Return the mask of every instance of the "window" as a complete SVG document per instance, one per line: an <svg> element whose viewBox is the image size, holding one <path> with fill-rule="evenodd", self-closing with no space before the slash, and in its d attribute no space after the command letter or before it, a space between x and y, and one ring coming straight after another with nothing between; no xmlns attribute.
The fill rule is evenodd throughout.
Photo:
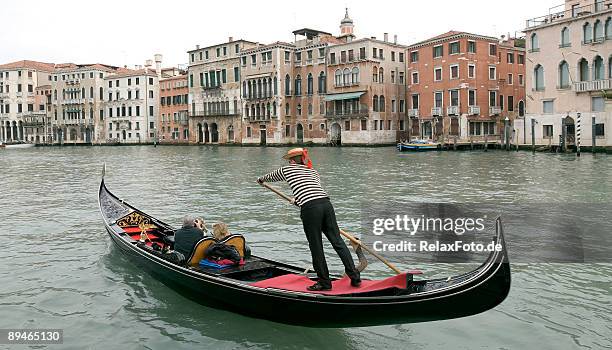
<svg viewBox="0 0 612 350"><path fill-rule="evenodd" d="M521 74L519 74L518 77L519 85L523 86L524 84L524 76Z"/></svg>
<svg viewBox="0 0 612 350"><path fill-rule="evenodd" d="M314 88L313 87L313 78L312 73L309 73L307 79L307 95L312 95L313 93Z"/></svg>
<svg viewBox="0 0 612 350"><path fill-rule="evenodd" d="M451 65L450 68L450 79L458 79L459 77L459 65Z"/></svg>
<svg viewBox="0 0 612 350"><path fill-rule="evenodd" d="M401 52L399 54L399 62L404 62L404 54L405 53Z"/></svg>
<svg viewBox="0 0 612 350"><path fill-rule="evenodd" d="M257 61L256 56L254 53L252 56L251 54L251 65L254 66L255 66Z"/></svg>
<svg viewBox="0 0 612 350"><path fill-rule="evenodd" d="M595 124L595 136L598 137L604 137L605 135L605 128L603 123L599 123Z"/></svg>
<svg viewBox="0 0 612 350"><path fill-rule="evenodd" d="M397 112L397 101L394 99L392 99L391 104L391 112L393 113Z"/></svg>
<svg viewBox="0 0 612 350"><path fill-rule="evenodd" d="M449 91L450 99L450 106L459 106L459 90L451 90Z"/></svg>
<svg viewBox="0 0 612 350"><path fill-rule="evenodd" d="M530 52L538 52L539 50L539 44L538 35L535 33L533 33L530 38Z"/></svg>
<svg viewBox="0 0 612 350"><path fill-rule="evenodd" d="M285 96L290 96L291 94L290 88L291 86L291 80L288 74L285 77Z"/></svg>
<svg viewBox="0 0 612 350"><path fill-rule="evenodd" d="M241 59L241 64L242 66L246 66L247 62L247 60L246 56L242 56Z"/></svg>
<svg viewBox="0 0 612 350"><path fill-rule="evenodd" d="M514 111L514 97L512 96L508 96L508 102L507 107L508 111Z"/></svg>
<svg viewBox="0 0 612 350"><path fill-rule="evenodd" d="M325 74L322 70L319 75L318 82L318 92L321 93L325 93L326 91L326 79Z"/></svg>
<svg viewBox="0 0 612 350"><path fill-rule="evenodd" d="M382 94L379 98L379 111L381 112L385 112L386 107L384 95L383 97Z"/></svg>
<svg viewBox="0 0 612 350"><path fill-rule="evenodd" d="M598 20L594 23L593 32L593 40L596 42L602 42L604 39L603 23L599 20Z"/></svg>
<svg viewBox="0 0 612 350"><path fill-rule="evenodd" d="M509 64L513 64L514 62L514 54L513 52L509 52L508 54L507 52L507 61Z"/></svg>
<svg viewBox="0 0 612 350"><path fill-rule="evenodd" d="M342 73L342 80L341 84L342 86L346 86L350 85L350 80L351 74L349 69L347 68L345 68Z"/></svg>
<svg viewBox="0 0 612 350"><path fill-rule="evenodd" d="M492 107L496 107L497 105L497 92L495 91L489 91L489 106Z"/></svg>
<svg viewBox="0 0 612 350"><path fill-rule="evenodd" d="M334 64L336 63L335 54L336 53L330 53L330 64Z"/></svg>
<svg viewBox="0 0 612 350"><path fill-rule="evenodd" d="M605 29L605 33L606 39L612 39L612 17L610 17L606 20Z"/></svg>
<svg viewBox="0 0 612 350"><path fill-rule="evenodd" d="M590 24L588 22L583 25L583 44L587 44L592 42L592 28Z"/></svg>
<svg viewBox="0 0 612 350"><path fill-rule="evenodd" d="M591 98L592 105L591 107L591 111L596 112L604 112L605 110L605 104L604 97L602 96L594 96L592 97Z"/></svg>
<svg viewBox="0 0 612 350"><path fill-rule="evenodd" d="M496 67L494 66L489 66L489 80L496 80Z"/></svg>
<svg viewBox="0 0 612 350"><path fill-rule="evenodd" d="M297 107L297 115L300 116L302 115L302 109L301 104L298 104Z"/></svg>
<svg viewBox="0 0 612 350"><path fill-rule="evenodd" d="M406 84L405 83L404 72L399 72L399 81L398 83L402 85Z"/></svg>
<svg viewBox="0 0 612 350"><path fill-rule="evenodd" d="M433 58L438 58L443 56L443 46L441 45L437 46L434 46L433 49Z"/></svg>
<svg viewBox="0 0 612 350"><path fill-rule="evenodd" d="M296 52L295 55L295 61L296 63L300 63L301 61L301 52Z"/></svg>
<svg viewBox="0 0 612 350"><path fill-rule="evenodd" d="M284 51L284 59L285 63L290 63L290 51Z"/></svg>
<svg viewBox="0 0 612 350"><path fill-rule="evenodd" d="M536 91L543 91L544 89L544 70L542 66L538 64L534 69L534 87Z"/></svg>
<svg viewBox="0 0 612 350"><path fill-rule="evenodd" d="M471 79L475 78L475 72L476 66L473 64L469 64L468 67L468 78L472 78Z"/></svg>
<svg viewBox="0 0 612 350"><path fill-rule="evenodd" d="M367 130L367 121L366 119L362 119L361 122L361 130Z"/></svg>
<svg viewBox="0 0 612 350"><path fill-rule="evenodd" d="M524 61L525 59L523 54L518 54L518 64L522 64L520 65L524 64Z"/></svg>
<svg viewBox="0 0 612 350"><path fill-rule="evenodd" d="M412 84L418 84L419 82L419 73L417 72L413 72L412 75Z"/></svg>
<svg viewBox="0 0 612 350"><path fill-rule="evenodd" d="M513 85L513 74L511 73L508 74L508 79L507 81L508 85Z"/></svg>
<svg viewBox="0 0 612 350"><path fill-rule="evenodd" d="M366 59L366 49L365 47L361 47L359 53L359 59L362 60Z"/></svg>
<svg viewBox="0 0 612 350"><path fill-rule="evenodd" d="M553 136L553 125L543 125L543 138L552 138Z"/></svg>
<svg viewBox="0 0 612 350"><path fill-rule="evenodd" d="M569 29L568 27L564 27L561 31L561 39L559 47L567 47L571 46L570 41L570 36Z"/></svg>
<svg viewBox="0 0 612 350"><path fill-rule="evenodd" d="M391 61L394 62L395 62L395 51L391 51Z"/></svg>
<svg viewBox="0 0 612 350"><path fill-rule="evenodd" d="M419 94L413 94L411 95L412 109L418 110L419 108Z"/></svg>
<svg viewBox="0 0 612 350"><path fill-rule="evenodd" d="M410 54L410 61L411 63L415 63L418 62L419 58L419 52L417 51L412 51Z"/></svg>
<svg viewBox="0 0 612 350"><path fill-rule="evenodd" d="M379 58L382 60L384 60L383 49L379 49Z"/></svg>
<svg viewBox="0 0 612 350"><path fill-rule="evenodd" d="M604 68L603 60L600 56L596 56L593 63L593 80L603 80L605 75Z"/></svg>
<svg viewBox="0 0 612 350"><path fill-rule="evenodd" d="M491 44L490 42L489 47L489 55L494 56L498 55L497 54L497 45L495 44Z"/></svg>
<svg viewBox="0 0 612 350"><path fill-rule="evenodd" d="M384 70L381 66L379 69L379 83L384 83Z"/></svg>
<svg viewBox="0 0 612 350"><path fill-rule="evenodd" d="M552 114L554 111L554 101L552 100L545 100L547 101L543 101L543 113L546 114Z"/></svg>
<svg viewBox="0 0 612 350"><path fill-rule="evenodd" d="M302 93L301 77L299 74L296 76L295 83L295 89L294 91L296 96L300 96Z"/></svg>
<svg viewBox="0 0 612 350"><path fill-rule="evenodd" d="M239 67L234 67L234 82L239 82L240 79L239 74Z"/></svg>
<svg viewBox="0 0 612 350"><path fill-rule="evenodd" d="M468 53L476 53L476 45L475 41L468 40L468 47L467 49Z"/></svg>
<svg viewBox="0 0 612 350"><path fill-rule="evenodd" d="M341 51L340 60L341 63L346 63L346 51Z"/></svg>
<svg viewBox="0 0 612 350"><path fill-rule="evenodd" d="M354 50L348 50L348 58L349 62L355 61L354 60Z"/></svg>
<svg viewBox="0 0 612 350"><path fill-rule="evenodd" d="M395 71L392 70L391 73L391 83L395 83Z"/></svg>
<svg viewBox="0 0 612 350"><path fill-rule="evenodd" d="M235 44L235 51L236 55L238 52L239 54L240 48L239 44Z"/></svg>
<svg viewBox="0 0 612 350"><path fill-rule="evenodd" d="M441 67L437 67L435 68L434 69L434 81L441 81L442 79L442 69Z"/></svg>
<svg viewBox="0 0 612 350"><path fill-rule="evenodd" d="M359 82L359 69L358 67L354 67L351 72L351 79L353 84L358 84Z"/></svg>
<svg viewBox="0 0 612 350"><path fill-rule="evenodd" d="M443 92L439 91L434 93L434 107L437 108L442 108L443 106Z"/></svg>
<svg viewBox="0 0 612 350"><path fill-rule="evenodd" d="M405 100L401 99L403 100L400 100L399 105L399 112L401 113L405 113Z"/></svg>
<svg viewBox="0 0 612 350"><path fill-rule="evenodd" d="M569 66L567 62L566 61L562 61L559 66L559 83L558 87L561 89L569 88L570 85L569 80Z"/></svg>
<svg viewBox="0 0 612 350"><path fill-rule="evenodd" d="M476 95L476 90L469 90L468 93L468 105L471 106L475 106L476 104L476 99L477 93Z"/></svg>
<svg viewBox="0 0 612 350"><path fill-rule="evenodd" d="M460 43L458 42L451 42L453 43L449 43L449 54L453 55L454 54L459 54L460 52Z"/></svg>

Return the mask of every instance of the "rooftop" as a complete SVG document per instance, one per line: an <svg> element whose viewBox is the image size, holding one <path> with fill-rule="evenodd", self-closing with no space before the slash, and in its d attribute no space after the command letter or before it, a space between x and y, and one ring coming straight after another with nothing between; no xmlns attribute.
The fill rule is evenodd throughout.
<svg viewBox="0 0 612 350"><path fill-rule="evenodd" d="M325 35L329 35L331 36L333 34L326 32L308 28L301 28L303 29L296 30L292 32L295 36L296 35L306 36L308 40L314 39L313 38L321 35L321 34Z"/></svg>
<svg viewBox="0 0 612 350"><path fill-rule="evenodd" d="M23 60L0 65L0 70L12 70L21 68L25 69L40 70L38 71L52 72L55 68L55 64L51 63L47 63L28 60Z"/></svg>
<svg viewBox="0 0 612 350"><path fill-rule="evenodd" d="M566 9L563 4L552 8L548 15L533 18L526 21L526 30L531 30L537 27L564 22L602 12L612 12L612 0L602 0L601 2L593 3L578 7ZM555 9L559 9L564 8L560 11L552 11Z"/></svg>
<svg viewBox="0 0 612 350"><path fill-rule="evenodd" d="M410 47L421 46L427 44L435 43L439 41L447 40L453 38L467 37L490 41L498 41L498 39L496 38L484 35L474 34L466 32L452 30L447 32L433 37L416 43L409 46Z"/></svg>

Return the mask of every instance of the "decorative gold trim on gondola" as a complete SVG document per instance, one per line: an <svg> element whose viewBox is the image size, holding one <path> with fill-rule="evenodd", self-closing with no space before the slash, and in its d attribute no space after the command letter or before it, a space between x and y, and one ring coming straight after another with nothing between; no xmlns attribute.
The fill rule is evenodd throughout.
<svg viewBox="0 0 612 350"><path fill-rule="evenodd" d="M128 227L132 227L144 225L151 225L153 229L155 226L151 224L150 218L141 214L138 212L133 212L123 217L117 221L117 225L123 228Z"/></svg>

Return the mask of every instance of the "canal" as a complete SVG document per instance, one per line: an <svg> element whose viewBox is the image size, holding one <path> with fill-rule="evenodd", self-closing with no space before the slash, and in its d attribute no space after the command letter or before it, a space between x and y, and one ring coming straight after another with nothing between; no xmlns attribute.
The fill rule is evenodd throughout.
<svg viewBox="0 0 612 350"><path fill-rule="evenodd" d="M133 146L129 147L64 147L0 150L0 295L0 328L63 328L65 348L159 348L188 349L193 347L226 349L249 348L388 348L392 349L489 348L520 349L539 347L552 349L601 348L612 344L612 318L609 314L612 289L612 264L594 262L574 264L517 261L512 264L512 290L504 303L492 310L472 317L428 323L344 329L313 329L282 325L205 307L184 298L132 266L111 243L104 230L97 203L97 191L103 162L107 164L107 184L110 190L142 210L178 227L184 214L202 215L208 222L226 221L231 231L244 234L255 253L302 266L310 266L310 257L297 210L257 185L255 178L283 164L281 157L286 148L231 147L171 147ZM612 163L609 155L533 154L526 152L483 151L398 154L393 147L374 148L313 148L310 153L336 208L340 227L360 235L360 214L366 203L441 202L487 203L578 203L605 206L612 194ZM467 268L456 264L417 265L426 278L453 275ZM380 278L390 274L384 265L372 260L363 277ZM328 244L326 250L331 271L341 272L341 265ZM412 268L409 258L396 262L400 268Z"/></svg>

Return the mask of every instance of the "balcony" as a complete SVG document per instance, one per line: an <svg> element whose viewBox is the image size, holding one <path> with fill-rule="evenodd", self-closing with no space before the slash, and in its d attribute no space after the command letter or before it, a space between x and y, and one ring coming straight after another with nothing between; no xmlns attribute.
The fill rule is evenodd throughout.
<svg viewBox="0 0 612 350"><path fill-rule="evenodd" d="M359 108L350 108L338 110L327 110L325 114L326 118L358 118L367 117L369 113L369 109L366 107L361 107Z"/></svg>
<svg viewBox="0 0 612 350"><path fill-rule="evenodd" d="M489 115L492 116L496 116L500 114L501 114L501 107L497 106L493 106L489 108Z"/></svg>
<svg viewBox="0 0 612 350"><path fill-rule="evenodd" d="M262 122L269 121L271 120L271 116L249 116L249 117L244 118L250 122Z"/></svg>
<svg viewBox="0 0 612 350"><path fill-rule="evenodd" d="M478 106L469 106L468 109L468 114L471 115L479 115L480 113L480 107Z"/></svg>
<svg viewBox="0 0 612 350"><path fill-rule="evenodd" d="M443 108L441 107L435 107L431 109L431 115L434 116L443 116Z"/></svg>
<svg viewBox="0 0 612 350"><path fill-rule="evenodd" d="M409 109L408 112L408 116L414 118L418 118L419 116L419 109Z"/></svg>
<svg viewBox="0 0 612 350"><path fill-rule="evenodd" d="M549 15L533 18L526 21L526 28L532 28L561 21L565 19L586 16L600 12L606 11L612 8L612 1L608 0L598 2L575 8L551 13ZM552 10L556 8L565 8L564 3L551 9Z"/></svg>
<svg viewBox="0 0 612 350"><path fill-rule="evenodd" d="M22 97L23 96L23 92L16 92L16 97Z"/></svg>
<svg viewBox="0 0 612 350"><path fill-rule="evenodd" d="M5 99L5 98L9 98L9 93L0 93L0 98Z"/></svg>
<svg viewBox="0 0 612 350"><path fill-rule="evenodd" d="M604 79L606 80L601 80L587 81L574 83L574 91L578 93L579 92L590 92L610 90L612 89L612 79Z"/></svg>
<svg viewBox="0 0 612 350"><path fill-rule="evenodd" d="M192 117L206 117L227 116L237 116L241 115L243 109L224 111L226 110L212 111L210 110L196 109L194 115L193 113Z"/></svg>
<svg viewBox="0 0 612 350"><path fill-rule="evenodd" d="M451 116L456 116L460 114L459 106L450 106L448 107L447 108L447 115Z"/></svg>
<svg viewBox="0 0 612 350"><path fill-rule="evenodd" d="M336 82L334 86L334 87L339 88L346 87L359 86L359 82Z"/></svg>

